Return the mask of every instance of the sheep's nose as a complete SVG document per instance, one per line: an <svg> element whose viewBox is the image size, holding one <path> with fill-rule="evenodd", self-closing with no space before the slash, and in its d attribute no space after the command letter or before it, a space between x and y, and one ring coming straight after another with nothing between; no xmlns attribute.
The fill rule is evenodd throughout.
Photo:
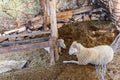
<svg viewBox="0 0 120 80"><path fill-rule="evenodd" d="M66 49L66 46L62 41L59 45L60 47Z"/></svg>
<svg viewBox="0 0 120 80"><path fill-rule="evenodd" d="M77 51L77 49L75 48L71 48L69 51L69 55L72 55L76 53Z"/></svg>
<svg viewBox="0 0 120 80"><path fill-rule="evenodd" d="M70 55L74 54L74 50L72 49L69 50L69 55Z"/></svg>
<svg viewBox="0 0 120 80"><path fill-rule="evenodd" d="M65 43L63 48L66 49L66 46Z"/></svg>

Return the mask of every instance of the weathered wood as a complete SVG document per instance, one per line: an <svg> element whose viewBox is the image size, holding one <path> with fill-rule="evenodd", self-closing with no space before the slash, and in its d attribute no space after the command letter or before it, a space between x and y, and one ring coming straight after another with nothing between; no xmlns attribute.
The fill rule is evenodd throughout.
<svg viewBox="0 0 120 80"><path fill-rule="evenodd" d="M73 14L73 10L69 10L71 11L67 11L56 13L56 17L57 21L58 22L71 19ZM50 18L51 17L47 16L47 22L50 23Z"/></svg>
<svg viewBox="0 0 120 80"><path fill-rule="evenodd" d="M114 8L113 13L114 15L114 19L119 22L120 22L120 0L115 0L117 1L113 1Z"/></svg>
<svg viewBox="0 0 120 80"><path fill-rule="evenodd" d="M51 38L47 37L43 37L45 38L41 38L31 39L27 40L17 41L6 42L0 43L0 46L9 46L17 44L22 44L33 43L40 42L47 41Z"/></svg>
<svg viewBox="0 0 120 80"><path fill-rule="evenodd" d="M3 42L7 40L7 38L2 38L4 39L0 39L0 42Z"/></svg>
<svg viewBox="0 0 120 80"><path fill-rule="evenodd" d="M55 42L53 38L51 38L49 43L50 45L50 64L53 65L55 64Z"/></svg>
<svg viewBox="0 0 120 80"><path fill-rule="evenodd" d="M51 65L55 64L55 62L56 56L54 55L60 56L58 55L58 51L56 51L56 49L58 45L56 43L58 36L58 31L57 24L56 11L56 0L49 0L48 4L49 8L48 7L49 11L48 9L49 13L48 11L50 17L50 21L51 27L50 25L51 31L51 36L54 41L52 46L51 47L50 51L51 50L50 56L51 58ZM52 50L53 50L53 51L52 52Z"/></svg>
<svg viewBox="0 0 120 80"><path fill-rule="evenodd" d="M58 22L65 20L67 20L71 18L72 18L73 14L73 10L68 10L70 11L67 11L56 13L57 21ZM42 25L44 22L43 23L44 19L42 17L44 16L41 15L36 17L35 17L31 19L30 19L33 24L33 27L36 22L40 25L38 26L42 26ZM50 22L50 18L51 17L47 16L47 21L48 25ZM39 27L34 27L35 29ZM40 23L38 23L38 22L39 22ZM47 22L45 22L45 23L46 23Z"/></svg>
<svg viewBox="0 0 120 80"><path fill-rule="evenodd" d="M71 11L66 11L57 13L57 21L66 20L67 19L71 19L73 14L73 10L69 10Z"/></svg>
<svg viewBox="0 0 120 80"><path fill-rule="evenodd" d="M44 14L43 21L44 30L47 31L47 23L48 25L47 17L48 16L47 12L48 14L47 10L48 12L47 7L47 0L43 0L40 2L42 2L44 10Z"/></svg>
<svg viewBox="0 0 120 80"><path fill-rule="evenodd" d="M98 8L94 6L85 6L87 7L82 7L78 9L74 10L65 11L56 13L57 20L58 24L60 22L69 22L72 17L73 19L73 15L79 14L91 11L92 10ZM34 28L35 29L39 28L41 26L45 23L45 26L50 23L50 16L46 14L47 15L47 19L46 21L46 17L41 15L34 18L30 19ZM48 13L51 14L50 12ZM47 10L49 11L51 10ZM44 15L45 15L45 14L44 13ZM44 18L43 19L43 17L44 17ZM47 24L46 25L46 23L47 23Z"/></svg>
<svg viewBox="0 0 120 80"><path fill-rule="evenodd" d="M56 12L56 1L54 0L49 0L49 9L50 13L49 11L50 15L49 14L50 18L51 30L52 31L51 34L52 37L56 37L57 39L58 35L57 25Z"/></svg>
<svg viewBox="0 0 120 80"><path fill-rule="evenodd" d="M93 11L91 10L98 8L95 6L84 6L86 7L82 7L79 9L74 10L73 12L74 16L76 14L84 13L86 12Z"/></svg>
<svg viewBox="0 0 120 80"><path fill-rule="evenodd" d="M32 33L28 33L24 34L20 33L22 34L16 34L12 35L0 36L0 39L5 39L9 38L20 37L28 36L31 37L29 36L39 35L46 34L50 34L50 31L33 31Z"/></svg>
<svg viewBox="0 0 120 80"><path fill-rule="evenodd" d="M85 6L87 7L83 7L79 8L80 9L66 11L57 13L57 20L58 22L63 20L67 20L71 19L73 15L79 14L91 11L94 9L97 9L97 7L93 6ZM49 17L48 18L49 20Z"/></svg>
<svg viewBox="0 0 120 80"><path fill-rule="evenodd" d="M0 48L0 54L2 54L11 52L22 51L28 51L41 48L47 47L51 46L49 44L51 43L48 41L46 42L36 43L32 44L18 45L14 46L4 47Z"/></svg>
<svg viewBox="0 0 120 80"><path fill-rule="evenodd" d="M12 33L17 32L19 33L25 31L26 29L26 27L24 25L23 27L16 29L14 29L9 31L5 31L3 35L7 35Z"/></svg>
<svg viewBox="0 0 120 80"><path fill-rule="evenodd" d="M11 37L13 38L9 38L8 41L15 41L16 39L16 37Z"/></svg>
<svg viewBox="0 0 120 80"><path fill-rule="evenodd" d="M59 28L60 28L65 24L63 23L58 23L57 26Z"/></svg>

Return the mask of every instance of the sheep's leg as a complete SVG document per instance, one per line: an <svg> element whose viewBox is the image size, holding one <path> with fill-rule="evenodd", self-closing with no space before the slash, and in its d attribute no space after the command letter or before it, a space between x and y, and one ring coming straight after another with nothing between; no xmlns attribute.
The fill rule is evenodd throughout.
<svg viewBox="0 0 120 80"><path fill-rule="evenodd" d="M62 54L61 49L59 46L59 54Z"/></svg>
<svg viewBox="0 0 120 80"><path fill-rule="evenodd" d="M63 63L72 63L79 64L79 62L74 60L69 60L71 61L63 61Z"/></svg>
<svg viewBox="0 0 120 80"><path fill-rule="evenodd" d="M105 79L106 71L106 64L101 65L102 67L102 78Z"/></svg>
<svg viewBox="0 0 120 80"><path fill-rule="evenodd" d="M96 72L99 80L105 80L106 70L106 64L101 64L103 65L96 65Z"/></svg>

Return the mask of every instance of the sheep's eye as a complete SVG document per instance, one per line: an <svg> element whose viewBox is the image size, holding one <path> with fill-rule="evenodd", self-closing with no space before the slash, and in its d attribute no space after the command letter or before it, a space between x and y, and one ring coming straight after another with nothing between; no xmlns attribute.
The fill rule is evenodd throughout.
<svg viewBox="0 0 120 80"><path fill-rule="evenodd" d="M73 48L76 48L78 46L74 45L73 44Z"/></svg>

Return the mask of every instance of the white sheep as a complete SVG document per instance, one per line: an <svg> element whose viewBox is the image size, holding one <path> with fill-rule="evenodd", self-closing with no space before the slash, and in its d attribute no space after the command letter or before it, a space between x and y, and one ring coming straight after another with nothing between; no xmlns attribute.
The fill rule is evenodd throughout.
<svg viewBox="0 0 120 80"><path fill-rule="evenodd" d="M61 49L62 48L64 48L65 50L66 46L63 39L58 39L58 50L60 54L62 54ZM50 47L45 47L47 48L43 48L49 53L50 53Z"/></svg>
<svg viewBox="0 0 120 80"><path fill-rule="evenodd" d="M70 47L69 51L69 55L76 55L78 60L78 61L73 60L67 61L63 61L63 63L75 63L81 65L86 65L90 63L90 64L94 64L96 67L96 73L98 77L99 80L105 80L106 68L107 62L108 64L111 60L112 61L114 54L114 52L111 46L106 45L102 45L90 48L87 48L82 45L83 44L77 43L75 40Z"/></svg>
<svg viewBox="0 0 120 80"><path fill-rule="evenodd" d="M90 48L87 48L82 45L83 44L77 43L75 40L70 47L69 51L69 55L76 55L76 56L78 60L78 61L73 60L67 61L63 61L63 63L74 63L82 65L86 65L90 63L90 64L99 65L107 64L108 63L113 59L114 53L113 49L109 46L107 45L102 45Z"/></svg>

